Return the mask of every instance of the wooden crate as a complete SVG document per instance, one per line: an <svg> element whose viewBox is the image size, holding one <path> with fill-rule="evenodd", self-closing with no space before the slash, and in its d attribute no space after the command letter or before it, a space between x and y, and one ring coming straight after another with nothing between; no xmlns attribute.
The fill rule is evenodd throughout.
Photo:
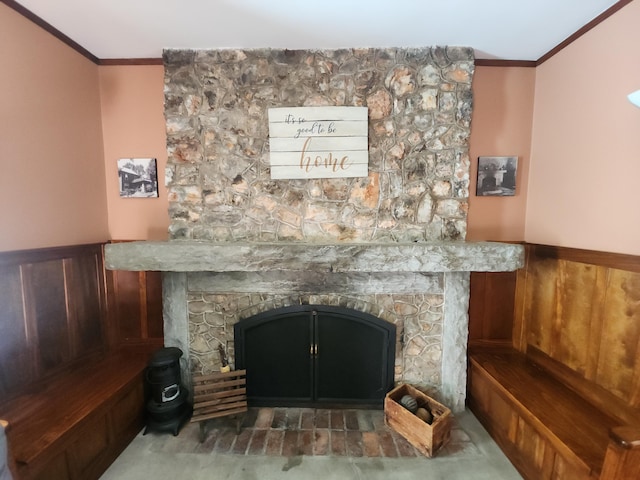
<svg viewBox="0 0 640 480"><path fill-rule="evenodd" d="M417 449L427 457L432 457L443 446L449 441L450 437L452 417L450 409L411 386L406 384L401 384L387 394L384 401L385 423L401 435ZM399 401L405 395L410 395L415 398L419 407L428 408L432 413L434 418L431 424L426 423L401 405Z"/></svg>

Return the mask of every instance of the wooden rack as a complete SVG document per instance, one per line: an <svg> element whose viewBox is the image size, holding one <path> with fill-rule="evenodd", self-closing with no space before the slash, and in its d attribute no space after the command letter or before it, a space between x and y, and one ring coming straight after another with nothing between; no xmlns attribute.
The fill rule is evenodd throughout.
<svg viewBox="0 0 640 480"><path fill-rule="evenodd" d="M193 377L194 401L194 411L190 422L198 422L200 429L200 441L204 442L206 435L206 420L227 416L237 416L236 433L240 432L241 420L240 415L247 411L246 388L246 370L238 370L224 373L216 373L205 375L197 375Z"/></svg>

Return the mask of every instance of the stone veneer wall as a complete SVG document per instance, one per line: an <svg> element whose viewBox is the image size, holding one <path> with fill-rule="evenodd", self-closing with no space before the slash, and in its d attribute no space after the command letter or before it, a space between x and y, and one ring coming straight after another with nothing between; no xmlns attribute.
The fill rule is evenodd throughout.
<svg viewBox="0 0 640 480"><path fill-rule="evenodd" d="M469 179L468 145L472 104L473 50L461 46L409 49L357 49L326 51L246 50L193 51L165 50L165 112L167 123L168 163L166 174L169 192L170 238L218 241L308 241L383 242L457 240L465 238ZM269 146L267 111L269 107L339 105L367 106L369 110L369 176L364 178L321 180L271 180L269 173Z"/></svg>
<svg viewBox="0 0 640 480"><path fill-rule="evenodd" d="M166 173L169 194L170 238L223 242L297 242L312 243L420 242L465 239L469 178L468 142L470 131L474 62L472 49L457 46L412 49L358 49L327 51L247 50L194 51L171 50L164 52L168 163ZM276 281L264 290L257 290L250 280L239 289L230 290L217 273L186 276L190 371L213 372L218 366L217 344L227 345L233 358L233 325L239 320L274 308L301 303L343 306L372 314L397 325L396 380L417 384L458 408L464 408L464 357L454 366L441 354L451 335L443 323L454 300L446 298L446 276L439 274L422 278L417 289L406 276L390 284L386 276L349 281L349 287L300 292L295 285L284 288ZM369 115L369 176L362 178L303 180L270 180L269 166L268 109L272 106L367 106ZM466 335L455 334L454 341L466 341Z"/></svg>
<svg viewBox="0 0 640 480"><path fill-rule="evenodd" d="M217 371L221 364L216 352L219 344L225 345L230 355L230 362L234 361L233 327L239 320L280 307L303 304L340 306L371 314L396 325L395 380L422 386L433 395L437 396L441 386L443 295L439 287L440 293L424 294L372 294L368 295L324 294L317 295L309 294L278 295L264 294L213 294L205 292L192 292L188 293L191 367L194 372L205 374Z"/></svg>

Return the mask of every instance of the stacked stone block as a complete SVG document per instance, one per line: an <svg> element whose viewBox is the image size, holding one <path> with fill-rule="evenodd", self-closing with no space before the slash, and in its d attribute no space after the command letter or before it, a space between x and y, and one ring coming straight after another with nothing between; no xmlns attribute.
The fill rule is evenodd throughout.
<svg viewBox="0 0 640 480"><path fill-rule="evenodd" d="M465 239L469 178L468 146L472 105L471 85L474 69L473 50L461 47L405 48L302 51L276 50L225 50L207 51L171 50L164 52L168 163L166 175L170 207L170 238L210 241L399 242ZM369 176L361 178L301 180L271 180L269 164L268 109L275 106L366 106L369 110Z"/></svg>

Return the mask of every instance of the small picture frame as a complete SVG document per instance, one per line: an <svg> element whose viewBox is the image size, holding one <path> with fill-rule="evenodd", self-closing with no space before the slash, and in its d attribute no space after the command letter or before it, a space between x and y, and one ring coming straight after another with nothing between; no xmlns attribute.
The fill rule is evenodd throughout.
<svg viewBox="0 0 640 480"><path fill-rule="evenodd" d="M518 160L518 156L480 156L478 159L478 169L476 191L476 196L514 196L516 192L516 184Z"/></svg>
<svg viewBox="0 0 640 480"><path fill-rule="evenodd" d="M157 163L156 158L120 158L117 163L119 179L119 187L120 197L125 198L158 198L158 192Z"/></svg>

